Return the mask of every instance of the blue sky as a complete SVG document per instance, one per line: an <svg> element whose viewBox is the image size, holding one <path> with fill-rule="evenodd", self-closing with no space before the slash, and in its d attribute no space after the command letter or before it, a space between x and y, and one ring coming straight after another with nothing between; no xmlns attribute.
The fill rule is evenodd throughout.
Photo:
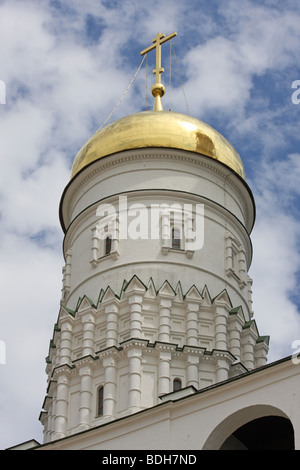
<svg viewBox="0 0 300 470"><path fill-rule="evenodd" d="M6 84L6 101L0 100L0 285L1 295L0 318L0 340L6 344L6 364L0 364L0 449L33 438L42 441L42 427L38 420L46 388L45 359L59 308L63 261L62 252L63 235L58 218L59 197L69 180L72 162L78 150L106 119L122 96L141 61L140 51L149 46L158 31L168 34L178 31L173 42L190 114L208 123L224 135L240 153L257 206L256 224L252 234L254 256L250 273L254 280L253 289L254 312L260 333L271 336L270 361L293 354L292 343L300 338L300 105L292 102L293 82L300 79L300 3L296 0L271 0L259 1L237 0L202 1L156 0L145 2L134 0L66 0L0 0L0 79ZM172 87L169 91L169 44L163 47L164 82L167 88L163 106L179 112L188 113L174 60L172 64ZM111 120L145 109L146 62ZM154 52L148 55L149 91L153 80Z"/></svg>

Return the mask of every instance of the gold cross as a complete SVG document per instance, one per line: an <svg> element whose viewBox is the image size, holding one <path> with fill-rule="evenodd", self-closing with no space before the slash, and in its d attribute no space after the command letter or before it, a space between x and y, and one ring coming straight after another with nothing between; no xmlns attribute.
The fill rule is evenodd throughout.
<svg viewBox="0 0 300 470"><path fill-rule="evenodd" d="M155 48L156 48L156 67L153 71L154 74L156 74L156 83L161 83L161 73L164 72L164 68L161 67L161 45L163 44L177 35L176 31L166 37L165 34L161 33L157 33L156 37L152 41L154 44L150 46L142 51L141 50L141 55L145 55L146 54Z"/></svg>

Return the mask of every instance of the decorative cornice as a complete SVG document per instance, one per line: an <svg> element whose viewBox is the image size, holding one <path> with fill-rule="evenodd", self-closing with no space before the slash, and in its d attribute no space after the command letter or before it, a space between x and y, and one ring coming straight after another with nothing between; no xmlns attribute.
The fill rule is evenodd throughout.
<svg viewBox="0 0 300 470"><path fill-rule="evenodd" d="M104 358L113 356L115 357L121 353L123 349L124 348L115 346L111 346L107 348L105 348L96 352L97 358L102 361Z"/></svg>
<svg viewBox="0 0 300 470"><path fill-rule="evenodd" d="M128 350L134 348L139 348L144 349L148 347L149 345L149 341L141 338L130 338L120 343L120 347L121 346L123 350Z"/></svg>
<svg viewBox="0 0 300 470"><path fill-rule="evenodd" d="M182 349L183 349L183 353L187 355L192 355L201 357L206 354L206 348L202 347L186 345L184 345Z"/></svg>
<svg viewBox="0 0 300 470"><path fill-rule="evenodd" d="M200 157L204 157L204 159L199 158L199 154L193 154L193 153L178 149L170 149L170 153L166 153L166 149L154 148L152 152L149 151L141 153L141 149L134 149L116 153L99 160L94 161L93 164L87 167L83 171L77 178L70 181L69 185L76 180L77 184L72 191L71 197L81 190L82 186L93 177L105 170L118 165L138 160L145 160L149 161L149 158L156 159L168 159L183 161L187 163L199 166L211 170L223 180L225 177L229 180L229 175L233 174L234 176L238 176L225 165L221 170L218 164L215 160L208 159L208 157L204 155L200 155ZM238 187L233 181L229 181L239 193L240 191Z"/></svg>
<svg viewBox="0 0 300 470"><path fill-rule="evenodd" d="M253 211L253 215L255 219L255 202L251 190L245 181L221 162L212 159L204 155L195 154L187 151L182 150L170 149L168 154L165 148L163 152L161 148L154 148L150 151L141 153L141 149L120 152L95 161L69 182L63 193L60 204L60 218L62 227L65 233L67 229L64 224L63 209L66 195L70 190L69 201L73 200L77 193L81 191L82 186L86 184L90 179L107 169L119 165L123 165L129 162L140 160L160 159L184 161L185 163L207 169L219 177L221 184L230 184L240 197L240 201L244 200L243 194L241 189L241 185L246 189L252 201ZM249 216L247 205L243 203L243 210L248 220ZM67 207L67 213L70 213L70 207Z"/></svg>
<svg viewBox="0 0 300 470"><path fill-rule="evenodd" d="M80 368L83 366L89 365L89 366L93 367L95 362L98 358L97 354L96 356L87 355L89 356L84 356L80 358L78 358L73 361L72 362L74 367Z"/></svg>
<svg viewBox="0 0 300 470"><path fill-rule="evenodd" d="M157 298L167 296L179 302L192 301L202 302L205 296L209 301L211 306L225 290L222 290L218 295L211 299L207 286L204 286L202 293L194 285L189 288L185 294L183 293L181 283L177 283L175 290L167 279L164 281L161 286L157 289L151 277L147 285L143 281L142 282L136 274L128 281L124 280L121 289L120 293L117 293L108 285L105 290L102 287L98 296L98 300L96 303L92 300L85 296L79 298L75 310L68 309L63 307L64 311L69 311L69 313L72 317L76 318L76 317L84 298L88 299L90 308L98 310L104 302L105 304L106 297L109 292L109 303L115 299L120 302L124 299L123 294L128 293L130 289L129 286L134 284L139 286L139 293L146 295L151 290L151 298ZM229 301L230 299L227 293Z"/></svg>
<svg viewBox="0 0 300 470"><path fill-rule="evenodd" d="M201 292L194 284L184 293L179 282L175 288L167 280L157 289L151 277L147 283L141 281L135 274L129 281L124 280L119 294L115 293L108 285L106 289L101 289L97 303L85 296L80 298L75 311L68 313L69 317L74 324L73 333L82 320L80 313L92 311L96 322L99 317L104 314L108 305L117 303L119 313L129 301L131 295L139 295L139 302L152 302L152 306L159 311L160 303L167 293L167 301L170 305L176 302L176 309L182 307L182 313L187 315L189 302L197 304L197 308L201 312L202 307L206 313L210 309L213 322L217 312L221 315L225 314L227 323L227 335L230 335L235 326L239 326L240 338L243 344L250 337L254 346L259 345L261 349L268 350L269 336L260 336L254 320L245 321L245 317L241 306L233 307L228 293L225 289L212 299L206 284ZM228 351L212 350L204 347L182 343L190 341L182 334L181 344L171 337L169 342L158 341L158 326L155 330L156 332L153 340L137 337L131 337L122 341L119 336L115 337L114 346L105 346L105 341L98 343L105 347L95 351L94 355L78 357L68 364L57 365L60 351L56 352L56 341L59 349L60 339L60 316L54 328L53 338L50 343L49 355L47 359L47 371L49 378L58 376L62 374L77 374L76 370L85 365L100 365L104 358L111 357L124 357L130 349L138 348L146 354L157 355L163 351L170 353L174 357L196 356L205 361L214 361L218 358L225 358L232 365L237 359ZM63 322L67 321L66 312L66 307L62 307L60 312L63 316ZM76 353L79 356L81 349L77 348ZM126 334L130 335L130 329Z"/></svg>
<svg viewBox="0 0 300 470"><path fill-rule="evenodd" d="M74 373L75 365L63 364L58 366L57 366L53 369L52 373L52 377L58 377L58 376L66 374L66 375L70 375Z"/></svg>

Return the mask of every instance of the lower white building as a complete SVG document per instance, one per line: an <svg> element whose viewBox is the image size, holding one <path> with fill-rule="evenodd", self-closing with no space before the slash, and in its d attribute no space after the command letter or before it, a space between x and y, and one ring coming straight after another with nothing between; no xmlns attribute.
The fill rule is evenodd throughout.
<svg viewBox="0 0 300 470"><path fill-rule="evenodd" d="M103 424L82 432L36 447L37 450L89 450L116 451L132 450L130 455L134 456L134 450L142 449L148 451L151 459L153 450L170 451L174 454L179 450L182 455L186 455L184 451L189 451L189 455L193 455L194 450L300 450L299 366L293 364L290 357L283 360L245 373L237 377L200 390L190 387L165 395L158 405L116 420L108 424ZM121 454L112 452L112 456Z"/></svg>

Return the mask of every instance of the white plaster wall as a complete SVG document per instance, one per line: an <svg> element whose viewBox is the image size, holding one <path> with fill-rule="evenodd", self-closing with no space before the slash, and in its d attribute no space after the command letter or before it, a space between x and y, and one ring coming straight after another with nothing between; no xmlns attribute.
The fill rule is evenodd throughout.
<svg viewBox="0 0 300 470"><path fill-rule="evenodd" d="M286 417L290 420L294 429L295 439L295 449L300 451L300 426L299 385L300 373L299 366L293 365L291 361L286 361L226 384L211 389L199 394L192 395L182 400L169 402L97 429L40 448L41 450L70 449L126 450L177 449L185 450L219 449L223 442L239 427L256 418L271 415Z"/></svg>
<svg viewBox="0 0 300 470"><path fill-rule="evenodd" d="M96 302L101 289L105 289L109 285L116 293L120 292L124 280L130 280L135 274L147 285L151 276L157 289L167 280L175 288L179 280L185 293L194 283L200 291L207 285L213 297L217 295L224 289L228 289L234 305L243 305L244 310L250 312L247 286L241 287L237 279L233 277L229 277L226 272L226 235L228 231L241 245L245 254L245 270L248 271L251 262L252 250L250 239L243 225L230 213L219 206L202 198L191 195L183 197L174 191L164 196L163 202L167 203L170 207L176 203L183 206L188 203L194 207L198 204L204 204L204 242L202 248L196 250L190 258L182 251L173 251L165 255L162 251L162 240L151 239L149 234L149 239L131 239L129 234L127 239L119 240L118 245L118 258L103 256L103 247L99 253L100 259L96 266L90 263L92 259L93 229L99 220L96 215L97 205L91 206L75 219L67 234L65 241L65 251L72 250L71 280L68 295L64 300L65 304L72 309L76 305L79 297L86 295ZM152 205L162 204L162 198L158 193L151 195L141 192L127 197L128 207L138 202L144 204L150 214ZM118 213L119 196L105 200L115 206ZM128 217L129 222L135 219Z"/></svg>
<svg viewBox="0 0 300 470"><path fill-rule="evenodd" d="M66 260L68 251L72 250L72 260L69 267L69 285L63 299L64 304L70 308L74 308L80 296L86 295L96 302L101 288L105 289L109 285L115 292L119 292L124 281L136 274L145 284L152 276L157 290L166 279L175 287L180 280L184 290L188 290L194 283L200 290L207 284L213 297L225 288L229 290L234 304L243 306L250 316L249 298L247 286L242 288L234 277L227 276L225 262L225 236L228 231L239 241L245 253L245 271L249 269L252 256L252 250L249 233L253 224L254 210L250 193L240 178L229 169L214 159L184 151L163 149L142 149L118 154L101 159L85 169L70 183L62 199L61 210L63 220L68 229L64 245ZM97 266L91 265L93 229L97 223L96 209L103 203L112 203L118 209L119 194L128 196L128 205L142 203L150 210L151 205L164 203L173 204L204 204L204 246L195 252L190 259L184 253L174 252L164 255L161 250L163 242L154 239L120 240L118 244L118 258L103 257Z"/></svg>
<svg viewBox="0 0 300 470"><path fill-rule="evenodd" d="M177 150L159 149L143 149L124 152L106 157L94 162L91 166L87 167L70 182L63 197L62 204L62 213L66 228L75 217L90 205L114 194L125 193L136 190L176 190L198 195L214 201L225 207L237 217L250 231L253 221L253 209L249 189L241 179L231 170L214 159L189 152Z"/></svg>

